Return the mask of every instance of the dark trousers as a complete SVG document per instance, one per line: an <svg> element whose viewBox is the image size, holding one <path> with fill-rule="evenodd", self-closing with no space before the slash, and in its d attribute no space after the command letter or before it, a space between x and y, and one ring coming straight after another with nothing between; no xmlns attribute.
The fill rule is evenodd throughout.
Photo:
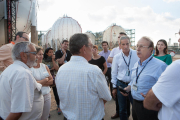
<svg viewBox="0 0 180 120"><path fill-rule="evenodd" d="M128 119L127 108L127 98L128 96L131 103L132 105L133 101L131 94L131 91L127 97L122 95L119 90L118 88L117 90L117 94L119 106L119 112L120 120L127 120ZM127 87L127 85L118 80L117 82L117 86L121 86L123 88Z"/></svg>
<svg viewBox="0 0 180 120"><path fill-rule="evenodd" d="M52 87L53 89L53 91L56 103L58 107L59 108L60 108L59 104L60 100L59 102L59 96L58 95L56 86Z"/></svg>
<svg viewBox="0 0 180 120"><path fill-rule="evenodd" d="M145 109L143 105L143 101L138 101L134 99L133 102L132 110L132 114L133 120L158 120L158 116L157 118L158 115L158 112L157 111L149 110Z"/></svg>
<svg viewBox="0 0 180 120"><path fill-rule="evenodd" d="M64 116L64 120L67 120L66 116L65 118ZM104 120L103 118L102 120Z"/></svg>
<svg viewBox="0 0 180 120"><path fill-rule="evenodd" d="M108 68L107 72L106 72L105 76L106 76L110 79L108 79L110 84L110 88L111 96L113 96L112 93L112 91L113 87L111 86L113 86L111 82L111 68ZM119 114L119 106L117 96L117 94L115 100L116 110L116 114ZM109 86L109 85L108 84L108 86Z"/></svg>
<svg viewBox="0 0 180 120"><path fill-rule="evenodd" d="M129 119L130 113L130 101L128 96L127 98L127 103L126 101L127 105L127 115Z"/></svg>
<svg viewBox="0 0 180 120"><path fill-rule="evenodd" d="M108 68L108 69L105 75L106 76L108 77L108 84L109 82L108 86L110 86L111 95L112 97L112 89L113 89L111 81L111 68Z"/></svg>

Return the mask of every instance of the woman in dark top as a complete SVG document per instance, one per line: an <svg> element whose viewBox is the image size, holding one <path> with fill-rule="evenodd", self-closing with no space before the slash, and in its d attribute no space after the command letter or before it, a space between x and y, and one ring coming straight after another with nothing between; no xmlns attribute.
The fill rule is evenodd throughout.
<svg viewBox="0 0 180 120"><path fill-rule="evenodd" d="M55 77L57 72L59 68L58 64L55 60L55 57L54 52L52 48L47 48L44 53L44 57L42 62L47 65L50 70L50 72L54 80L55 80ZM55 85L52 87L55 98L57 105L58 109L58 113L60 116L61 112L61 111L59 103L60 102L59 99L56 87Z"/></svg>
<svg viewBox="0 0 180 120"><path fill-rule="evenodd" d="M107 66L105 58L102 56L98 55L98 46L94 45L93 48L93 56L91 60L88 62L91 64L97 65L103 72L104 76L106 74L107 70Z"/></svg>

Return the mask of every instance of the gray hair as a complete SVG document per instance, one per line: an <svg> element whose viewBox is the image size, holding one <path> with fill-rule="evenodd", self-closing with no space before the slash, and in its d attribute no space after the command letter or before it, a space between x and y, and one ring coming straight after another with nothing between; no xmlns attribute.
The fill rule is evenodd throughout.
<svg viewBox="0 0 180 120"><path fill-rule="evenodd" d="M89 40L88 42L89 38L86 34L78 33L79 34L75 34L70 38L69 45L70 52L74 55L77 55L81 52L79 51L84 45L88 47Z"/></svg>
<svg viewBox="0 0 180 120"><path fill-rule="evenodd" d="M120 44L122 39L123 40L128 39L130 43L130 38L127 36L121 36L119 42Z"/></svg>
<svg viewBox="0 0 180 120"><path fill-rule="evenodd" d="M144 36L140 39L143 39L149 42L149 47L152 47L154 50L154 44L152 40L148 37L146 36Z"/></svg>
<svg viewBox="0 0 180 120"><path fill-rule="evenodd" d="M34 47L34 44L28 41L24 41L26 42L19 42L15 44L12 50L12 58L14 61L17 60L21 60L20 53L23 52L29 52L30 51L30 47L28 46L33 45Z"/></svg>

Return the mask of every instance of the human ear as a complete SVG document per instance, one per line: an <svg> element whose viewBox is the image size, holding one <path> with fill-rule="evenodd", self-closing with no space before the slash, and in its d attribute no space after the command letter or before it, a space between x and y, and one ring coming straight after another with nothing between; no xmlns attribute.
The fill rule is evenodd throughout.
<svg viewBox="0 0 180 120"><path fill-rule="evenodd" d="M20 55L22 61L26 60L27 58L27 54L23 52L21 52Z"/></svg>

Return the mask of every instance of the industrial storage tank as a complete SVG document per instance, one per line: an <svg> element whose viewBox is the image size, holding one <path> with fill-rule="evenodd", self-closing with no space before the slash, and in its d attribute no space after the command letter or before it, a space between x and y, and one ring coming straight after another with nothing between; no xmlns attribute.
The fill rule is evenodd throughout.
<svg viewBox="0 0 180 120"><path fill-rule="evenodd" d="M17 31L23 31L27 33L30 33L31 31L31 26L36 26L37 24L37 8L38 6L36 0L18 0L16 9L17 9L16 11L17 17L16 15L16 20L17 22L16 23Z"/></svg>
<svg viewBox="0 0 180 120"><path fill-rule="evenodd" d="M93 45L95 45L95 35L90 31L88 31L84 34L88 35L91 40Z"/></svg>
<svg viewBox="0 0 180 120"><path fill-rule="evenodd" d="M125 32L126 33L125 29L120 26L119 26L115 24L113 24L113 25L109 27L104 31L103 36L103 41L107 41L112 49L116 44L118 44L117 40L118 40L119 33L121 32Z"/></svg>
<svg viewBox="0 0 180 120"><path fill-rule="evenodd" d="M60 17L53 25L51 29L52 39L56 41L61 43L64 40L69 40L70 37L76 33L82 33L82 29L80 25L76 20L72 18L67 16L62 16L64 17Z"/></svg>
<svg viewBox="0 0 180 120"><path fill-rule="evenodd" d="M18 0L16 3L16 34L19 31L23 31L27 33L30 33L31 31L31 26L36 26L37 24L37 1L35 0ZM6 7L7 5L7 0L2 0L4 1L0 1L0 40L5 41L5 37L7 29L6 25L7 19L8 16Z"/></svg>
<svg viewBox="0 0 180 120"><path fill-rule="evenodd" d="M42 44L43 48L47 48L52 46L51 45L52 40L51 42L52 38L51 33L51 29L49 29L46 34L42 35L41 40L42 38Z"/></svg>

